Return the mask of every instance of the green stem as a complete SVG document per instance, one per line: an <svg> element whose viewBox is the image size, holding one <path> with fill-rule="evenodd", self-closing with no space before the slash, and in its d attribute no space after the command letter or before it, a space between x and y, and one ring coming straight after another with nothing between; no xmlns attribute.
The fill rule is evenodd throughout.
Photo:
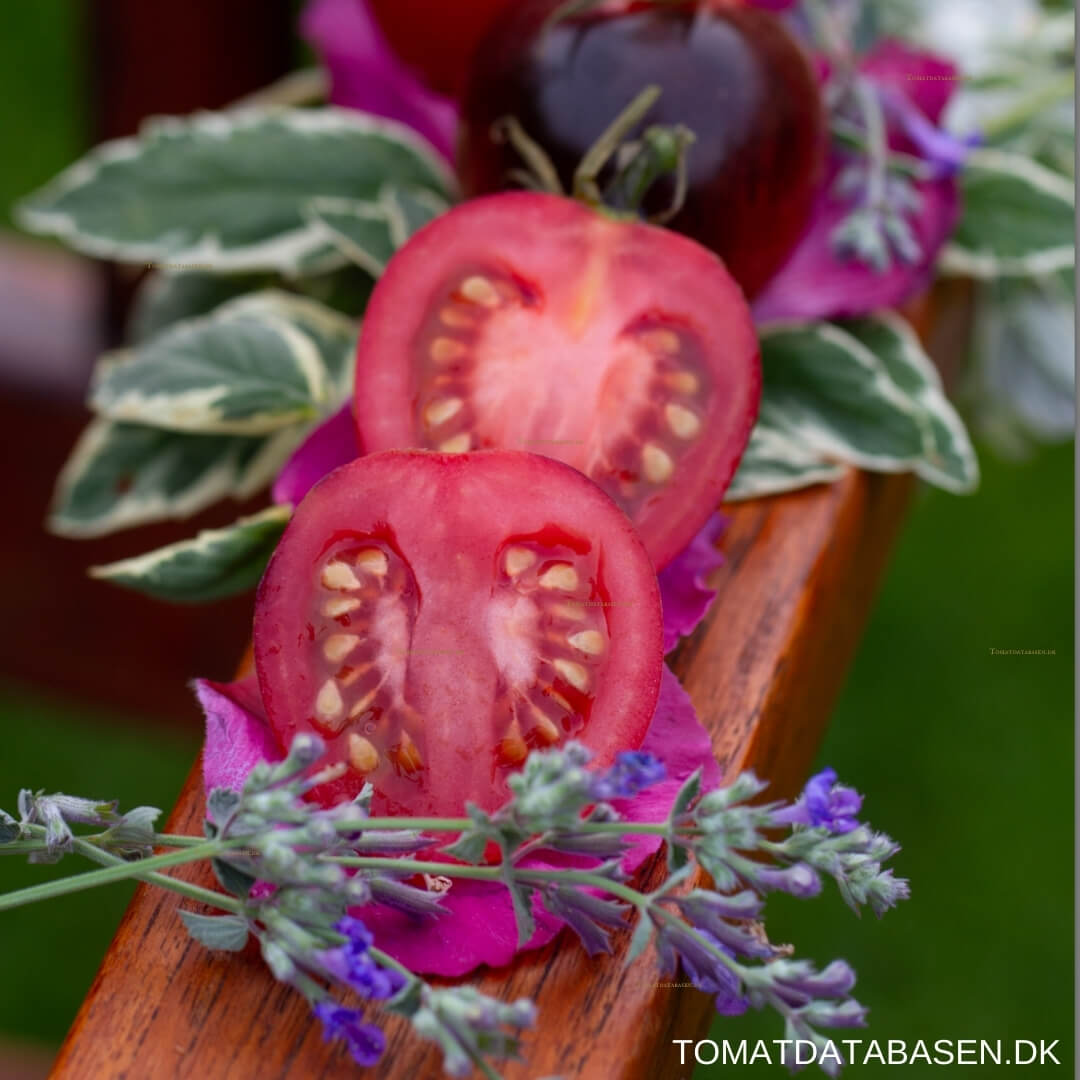
<svg viewBox="0 0 1080 1080"><path fill-rule="evenodd" d="M597 178L604 166L637 125L642 121L661 95L662 91L658 85L653 84L644 88L611 123L588 150L574 173L573 186L573 197L592 206L601 206L603 201L597 182Z"/></svg>
<svg viewBox="0 0 1080 1080"><path fill-rule="evenodd" d="M364 830L410 829L420 831L435 831L462 832L472 827L473 823L471 819L465 818L411 817L386 817L363 819L362 826ZM351 825L343 823L338 826L340 832L358 831L355 823Z"/></svg>
<svg viewBox="0 0 1080 1080"><path fill-rule="evenodd" d="M136 880L164 888L199 902L238 914L243 912L243 904L236 898L155 872L137 875ZM138 863L130 863L77 837L75 841L75 850L87 858L107 866L130 866L139 867Z"/></svg>
<svg viewBox="0 0 1080 1080"><path fill-rule="evenodd" d="M856 79L853 89L866 127L866 153L868 166L867 177L867 204L876 209L883 209L887 206L886 183L886 162L888 151L886 128L880 102L873 88L862 79Z"/></svg>
<svg viewBox="0 0 1080 1080"><path fill-rule="evenodd" d="M0 895L0 912L35 902L125 880L141 878L153 871L217 856L227 850L228 843L214 840L187 849L132 862L118 860L104 869L79 874ZM94 851L100 853L100 849L80 839L76 841L76 847L84 854ZM167 877L171 887L186 884Z"/></svg>
<svg viewBox="0 0 1080 1080"><path fill-rule="evenodd" d="M431 861L403 860L398 858L351 856L329 856L324 860L353 868L401 870L405 862L415 873L435 875L472 880L503 881L502 866L475 866ZM514 867L514 877L524 881L573 883L602 889L637 906L641 905L645 898L639 891L602 876L585 871L563 870L544 870Z"/></svg>
<svg viewBox="0 0 1080 1080"><path fill-rule="evenodd" d="M199 846L206 842L206 837L197 835L155 833L151 842L156 847L189 848Z"/></svg>
<svg viewBox="0 0 1080 1080"><path fill-rule="evenodd" d="M48 846L44 840L21 840L10 842L0 845L0 855L13 854L28 854L46 850Z"/></svg>

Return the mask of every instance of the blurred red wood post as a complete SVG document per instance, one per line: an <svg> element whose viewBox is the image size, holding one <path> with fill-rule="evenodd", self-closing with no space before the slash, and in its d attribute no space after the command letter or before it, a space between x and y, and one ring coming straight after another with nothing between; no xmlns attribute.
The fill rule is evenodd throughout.
<svg viewBox="0 0 1080 1080"><path fill-rule="evenodd" d="M140 553L191 534L197 527L234 518L239 508L225 505L191 522L140 529L93 541L63 540L44 534L43 523L56 474L87 418L82 400L93 360L105 343L116 344L135 276L28 241L0 238L0 459L13 466L5 472L5 527L0 532L0 591L8 616L0 622L0 676L39 684L97 704L134 711L156 718L197 720L185 682L195 671L224 677L247 636L251 604L244 598L209 608L177 609L86 578L87 566ZM276 79L294 65L294 5L288 0L184 0L178 4L148 0L89 0L82 7L86 32L91 126L86 145L135 132L143 116L219 107Z"/></svg>

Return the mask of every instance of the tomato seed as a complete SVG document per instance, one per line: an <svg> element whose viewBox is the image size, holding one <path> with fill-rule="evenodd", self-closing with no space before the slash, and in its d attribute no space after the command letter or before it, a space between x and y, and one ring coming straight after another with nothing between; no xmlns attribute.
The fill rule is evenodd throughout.
<svg viewBox="0 0 1080 1080"><path fill-rule="evenodd" d="M462 342L446 337L438 337L431 344L429 351L430 358L437 363L446 363L460 358L466 354L466 347Z"/></svg>
<svg viewBox="0 0 1080 1080"><path fill-rule="evenodd" d="M361 583L349 566L339 561L334 561L326 565L323 569L321 577L322 584L328 589L343 590L354 590L360 588Z"/></svg>
<svg viewBox="0 0 1080 1080"><path fill-rule="evenodd" d="M458 396L430 403L424 410L424 417L426 425L431 428L438 427L459 413L464 403Z"/></svg>
<svg viewBox="0 0 1080 1080"><path fill-rule="evenodd" d="M665 418L670 429L679 439L692 439L699 433L701 425L700 420L694 412L679 405L672 403L665 407Z"/></svg>
<svg viewBox="0 0 1080 1080"><path fill-rule="evenodd" d="M351 733L348 738L348 754L350 766L358 772L365 774L371 772L378 766L379 756L375 747L368 739L355 733Z"/></svg>
<svg viewBox="0 0 1080 1080"><path fill-rule="evenodd" d="M597 630L587 630L570 635L567 640L571 646L590 655L598 655L604 651L604 638Z"/></svg>
<svg viewBox="0 0 1080 1080"><path fill-rule="evenodd" d="M671 457L662 449L650 443L645 445L642 452L642 460L646 477L651 483L658 484L665 483L672 475L674 471L674 463Z"/></svg>
<svg viewBox="0 0 1080 1080"><path fill-rule="evenodd" d="M557 563L551 567L540 576L539 583L542 588L549 590L557 590L572 591L577 589L579 582L577 572L571 565L564 563Z"/></svg>
<svg viewBox="0 0 1080 1080"><path fill-rule="evenodd" d="M500 304L500 296L494 285L488 278L479 275L475 275L467 278L463 281L459 291L465 299L484 307L493 308Z"/></svg>
<svg viewBox="0 0 1080 1080"><path fill-rule="evenodd" d="M465 453L470 449L472 438L471 434L466 432L455 436L445 441L438 446L438 450L443 453L454 454Z"/></svg>

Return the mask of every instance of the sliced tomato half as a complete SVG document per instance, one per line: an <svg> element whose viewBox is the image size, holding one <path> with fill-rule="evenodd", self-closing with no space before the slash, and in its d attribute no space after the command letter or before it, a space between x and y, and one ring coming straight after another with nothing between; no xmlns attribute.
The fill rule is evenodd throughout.
<svg viewBox="0 0 1080 1080"><path fill-rule="evenodd" d="M451 452L494 447L524 449L560 459L588 475L629 513L658 569L683 548L719 503L748 440L761 396L759 348L750 313L739 288L718 258L691 240L657 227L614 221L568 199L533 193L506 193L463 204L424 227L391 261L368 304L358 349L355 412L361 446L370 451L409 445Z"/></svg>
<svg viewBox="0 0 1080 1080"><path fill-rule="evenodd" d="M373 454L338 468L314 488L299 505L259 587L253 642L260 689L271 725L284 746L299 732L318 732L342 775L321 794L329 802L353 796L370 779L379 808L392 813L460 814L467 799L490 810L507 798L506 775L523 762L530 748L561 745L573 737L593 748L601 765L643 740L657 699L663 659L659 590L648 555L624 514L598 487L571 468L539 455L497 451L460 455L410 451Z"/></svg>

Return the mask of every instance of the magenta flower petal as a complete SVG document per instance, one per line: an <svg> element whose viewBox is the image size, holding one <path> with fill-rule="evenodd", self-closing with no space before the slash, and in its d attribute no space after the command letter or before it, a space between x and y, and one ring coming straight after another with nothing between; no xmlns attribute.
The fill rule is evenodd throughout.
<svg viewBox="0 0 1080 1080"><path fill-rule="evenodd" d="M453 102L423 86L395 55L363 0L311 0L301 18L301 31L321 55L331 77L331 101L335 104L394 119L416 130L448 159L452 158L457 121L457 109Z"/></svg>
<svg viewBox="0 0 1080 1080"><path fill-rule="evenodd" d="M948 175L914 185L923 199L921 209L911 220L923 254L916 264L905 264L896 259L888 271L880 272L855 259L839 260L832 250L831 235L852 207L830 194L843 158L835 153L808 230L789 259L752 305L758 323L789 319L813 320L862 315L878 309L898 306L928 287L939 251L954 230L960 211L958 187ZM860 69L881 92L889 121L889 142L894 149L923 156L949 173L955 170L968 147L935 128L956 85L956 67L948 60L914 49L896 40L884 41L860 61Z"/></svg>
<svg viewBox="0 0 1080 1080"><path fill-rule="evenodd" d="M856 260L838 261L831 248L831 235L852 207L828 195L837 171L835 166L821 196L809 230L791 257L753 304L754 320L760 324L780 320L811 320L859 316L882 308L897 307L926 288L932 278L937 254L954 229L961 209L956 181L948 178L915 184L923 200L921 211L911 222L923 254L916 264L904 264L896 258L888 270L881 272Z"/></svg>
<svg viewBox="0 0 1080 1080"><path fill-rule="evenodd" d="M511 962L517 953L542 947L557 935L563 924L534 899L533 909L538 928L528 943L519 951L511 901L505 889L496 883L456 880L443 901L445 915L421 921L380 904L357 910L381 948L415 972L449 977L463 975L480 966L501 967ZM665 666L656 713L640 750L657 755L666 765L666 778L632 799L612 802L628 820L657 822L665 819L683 782L698 768L703 767L703 791L719 785L720 773L712 753L711 739L699 722L692 704L671 671ZM661 846L659 837L634 838L622 864L630 873ZM572 860L551 854L525 858L524 865L546 868L570 865Z"/></svg>
<svg viewBox="0 0 1080 1080"><path fill-rule="evenodd" d="M203 768L204 788L207 793L218 787L239 791L252 768L261 761L278 761L284 756L267 724L255 674L240 680L225 684L198 679L193 684L196 696L205 713L206 723L206 737L203 752Z"/></svg>
<svg viewBox="0 0 1080 1080"><path fill-rule="evenodd" d="M659 698L650 727L640 749L653 754L665 764L666 778L644 790L632 800L613 800L612 805L616 807L624 819L642 822L657 822L665 820L684 781L699 767L703 769L702 791L708 791L720 785L721 773L713 754L711 738L701 723L691 700L672 671L665 665L663 670ZM623 867L629 872L635 869L660 847L660 837L634 837L630 850L623 856Z"/></svg>
<svg viewBox="0 0 1080 1080"><path fill-rule="evenodd" d="M664 641L663 648L666 653L676 646L681 637L689 635L705 616L716 594L706 583L706 576L723 563L723 556L716 548L716 542L727 524L721 514L714 513L690 543L658 576L662 600Z"/></svg>
<svg viewBox="0 0 1080 1080"><path fill-rule="evenodd" d="M347 405L314 429L288 460L273 485L272 497L276 504L296 506L316 483L336 468L356 458L359 454L351 406Z"/></svg>
<svg viewBox="0 0 1080 1080"><path fill-rule="evenodd" d="M859 62L859 67L878 87L901 94L911 102L934 124L938 124L957 84L958 68L949 60L914 48L893 38L881 42Z"/></svg>

